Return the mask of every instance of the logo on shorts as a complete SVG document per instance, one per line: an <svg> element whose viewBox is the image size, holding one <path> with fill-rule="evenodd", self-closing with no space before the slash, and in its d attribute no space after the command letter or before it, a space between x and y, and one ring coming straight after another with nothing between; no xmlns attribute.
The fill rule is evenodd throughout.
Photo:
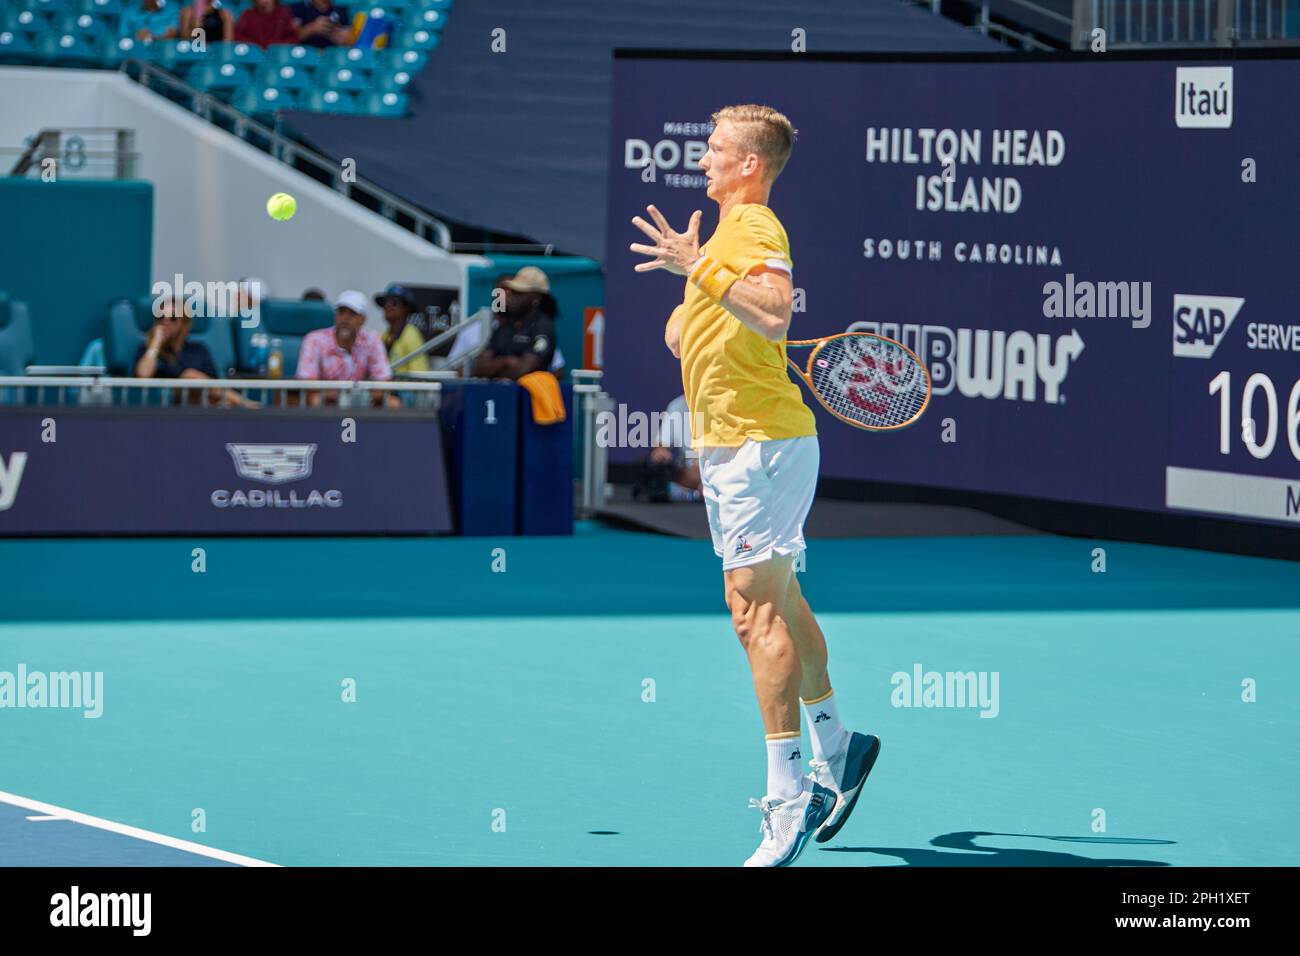
<svg viewBox="0 0 1300 956"><path fill-rule="evenodd" d="M741 536L737 542L734 554L738 555L743 553L750 552L752 548L747 541L746 537Z"/></svg>

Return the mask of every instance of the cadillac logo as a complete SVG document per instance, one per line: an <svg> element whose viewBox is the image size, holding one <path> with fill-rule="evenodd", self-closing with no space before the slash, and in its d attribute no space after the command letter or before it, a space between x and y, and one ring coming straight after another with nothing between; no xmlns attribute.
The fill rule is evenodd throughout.
<svg viewBox="0 0 1300 956"><path fill-rule="evenodd" d="M275 485L301 481L311 476L313 459L317 449L317 444L257 444L229 443L224 446L233 459L236 471L240 478ZM214 508L289 509L336 508L343 507L342 492L337 489L307 491L253 488L249 489L216 489L210 496Z"/></svg>
<svg viewBox="0 0 1300 956"><path fill-rule="evenodd" d="M313 458L317 447L316 443L284 445L227 443L225 447L234 460L236 471L240 477L272 484L280 484L305 479L311 475Z"/></svg>

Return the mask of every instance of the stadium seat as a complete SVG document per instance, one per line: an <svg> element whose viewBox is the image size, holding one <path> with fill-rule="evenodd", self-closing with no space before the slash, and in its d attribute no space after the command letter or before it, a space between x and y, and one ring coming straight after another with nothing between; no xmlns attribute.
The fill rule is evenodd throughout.
<svg viewBox="0 0 1300 956"><path fill-rule="evenodd" d="M245 114L256 116L265 116L279 111L296 108L297 99L292 90L284 90L255 83L239 89L231 99L231 105Z"/></svg>
<svg viewBox="0 0 1300 956"><path fill-rule="evenodd" d="M437 9L425 9L416 17L411 25L414 29L422 29L441 33L446 23L446 13Z"/></svg>
<svg viewBox="0 0 1300 956"><path fill-rule="evenodd" d="M238 42L227 43L223 42L209 44L209 55L216 63L233 63L248 67L256 67L264 61L264 54L261 48L253 44Z"/></svg>
<svg viewBox="0 0 1300 956"><path fill-rule="evenodd" d="M23 34L29 37L33 37L47 33L51 29L50 19L43 14L29 10L10 9L5 11L0 21L6 31Z"/></svg>
<svg viewBox="0 0 1300 956"><path fill-rule="evenodd" d="M36 54L39 59L54 65L89 63L98 63L101 59L100 47L75 34L51 32L38 37L35 44Z"/></svg>
<svg viewBox="0 0 1300 956"><path fill-rule="evenodd" d="M320 54L318 50L312 47L297 45L279 44L268 47L264 53L264 63L279 65L289 65L308 71L314 70L320 61Z"/></svg>
<svg viewBox="0 0 1300 956"><path fill-rule="evenodd" d="M0 61L13 60L25 61L31 58L34 52L34 48L30 40L25 34L0 29Z"/></svg>
<svg viewBox="0 0 1300 956"><path fill-rule="evenodd" d="M336 114L352 114L358 112L355 98L351 93L334 89L325 90L317 89L308 89L301 95L298 108L314 112Z"/></svg>
<svg viewBox="0 0 1300 956"><path fill-rule="evenodd" d="M391 70L405 70L413 74L417 73L424 68L428 59L427 52L414 49L395 49L391 50L380 51L380 61Z"/></svg>
<svg viewBox="0 0 1300 956"><path fill-rule="evenodd" d="M71 11L75 9L74 3L70 0L26 0L25 5L30 9L51 16Z"/></svg>
<svg viewBox="0 0 1300 956"><path fill-rule="evenodd" d="M239 367L246 371L254 371L250 359L252 334L260 332L282 340L284 378L292 378L297 367L302 338L308 333L317 329L332 328L334 323L334 311L328 303L316 301L269 299L262 303L260 325L256 328L244 328L241 323L235 327L238 346Z"/></svg>
<svg viewBox="0 0 1300 956"><path fill-rule="evenodd" d="M426 51L435 50L439 41L439 33L425 29L402 31L396 44L399 48Z"/></svg>
<svg viewBox="0 0 1300 956"><path fill-rule="evenodd" d="M236 63L224 63L218 64L206 63L193 67L187 79L188 83L198 90L212 92L234 91L248 85L252 80L250 71Z"/></svg>
<svg viewBox="0 0 1300 956"><path fill-rule="evenodd" d="M406 116L408 111L407 97L404 93L388 91L389 92L373 92L367 95L362 94L361 101L365 114L376 116L396 118Z"/></svg>
<svg viewBox="0 0 1300 956"><path fill-rule="evenodd" d="M100 41L103 37L115 31L106 17L87 13L69 13L62 16L55 24L55 29L64 33L75 34L93 43Z"/></svg>
<svg viewBox="0 0 1300 956"><path fill-rule="evenodd" d="M381 92L405 92L413 77L411 73L405 70L380 73L375 79L375 84Z"/></svg>
<svg viewBox="0 0 1300 956"><path fill-rule="evenodd" d="M392 2L385 2L385 0L380 0L372 5L366 12L369 17L374 18L381 15L398 20L404 19L408 13L416 6L416 0L392 0Z"/></svg>
<svg viewBox="0 0 1300 956"><path fill-rule="evenodd" d="M209 54L206 49L200 51L195 49L193 44L188 40L157 41L154 45L157 50L157 59L160 65L169 70L182 75L187 73L194 65L209 61Z"/></svg>
<svg viewBox="0 0 1300 956"><path fill-rule="evenodd" d="M257 72L256 81L260 84L282 90L299 90L304 89L312 85L312 80L310 74L303 70L291 65L268 62L264 62Z"/></svg>
<svg viewBox="0 0 1300 956"><path fill-rule="evenodd" d="M155 61L158 50L158 44L146 43L130 38L110 36L104 37L99 46L101 61L106 65L115 67L128 60L134 59L149 62Z"/></svg>
<svg viewBox="0 0 1300 956"><path fill-rule="evenodd" d="M379 68L379 56L376 51L355 47L334 47L325 50L321 57L321 69L333 71L346 68L355 71L371 72Z"/></svg>
<svg viewBox="0 0 1300 956"><path fill-rule="evenodd" d="M105 345L107 365L111 374L132 375L136 355L154 322L152 296L144 296L133 300L121 299L111 304ZM207 346L218 374L223 376L236 365L234 330L237 324L235 319L222 316L197 316L193 318L189 338Z"/></svg>
<svg viewBox="0 0 1300 956"><path fill-rule="evenodd" d="M453 0L415 0L422 7L445 11L450 10L453 6Z"/></svg>
<svg viewBox="0 0 1300 956"><path fill-rule="evenodd" d="M25 303L11 300L6 293L0 292L0 375L12 376L24 374L24 369L34 361L34 343L30 321Z"/></svg>
<svg viewBox="0 0 1300 956"><path fill-rule="evenodd" d="M123 0L82 0L79 8L84 12L119 18L124 8Z"/></svg>
<svg viewBox="0 0 1300 956"><path fill-rule="evenodd" d="M369 88L368 75L345 67L340 69L332 69L328 71L321 71L318 75L318 80L327 90L342 91L356 91Z"/></svg>

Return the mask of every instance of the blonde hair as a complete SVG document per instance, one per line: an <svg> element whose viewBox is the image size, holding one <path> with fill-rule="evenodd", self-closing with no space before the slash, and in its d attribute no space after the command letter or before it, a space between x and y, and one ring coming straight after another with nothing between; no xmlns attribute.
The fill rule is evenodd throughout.
<svg viewBox="0 0 1300 956"><path fill-rule="evenodd" d="M749 104L724 107L713 114L711 118L715 126L725 120L735 126L740 149L743 154L755 153L762 159L770 181L775 180L783 170L791 154L797 132L788 117L773 108L764 105Z"/></svg>

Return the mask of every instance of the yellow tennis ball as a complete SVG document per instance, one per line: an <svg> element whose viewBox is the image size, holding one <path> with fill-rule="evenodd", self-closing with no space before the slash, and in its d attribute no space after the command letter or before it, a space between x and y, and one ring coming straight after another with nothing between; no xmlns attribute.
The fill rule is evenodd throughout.
<svg viewBox="0 0 1300 956"><path fill-rule="evenodd" d="M285 221L290 219L296 214L296 201L291 195L282 192L272 195L268 200L266 206L268 214L277 221Z"/></svg>

